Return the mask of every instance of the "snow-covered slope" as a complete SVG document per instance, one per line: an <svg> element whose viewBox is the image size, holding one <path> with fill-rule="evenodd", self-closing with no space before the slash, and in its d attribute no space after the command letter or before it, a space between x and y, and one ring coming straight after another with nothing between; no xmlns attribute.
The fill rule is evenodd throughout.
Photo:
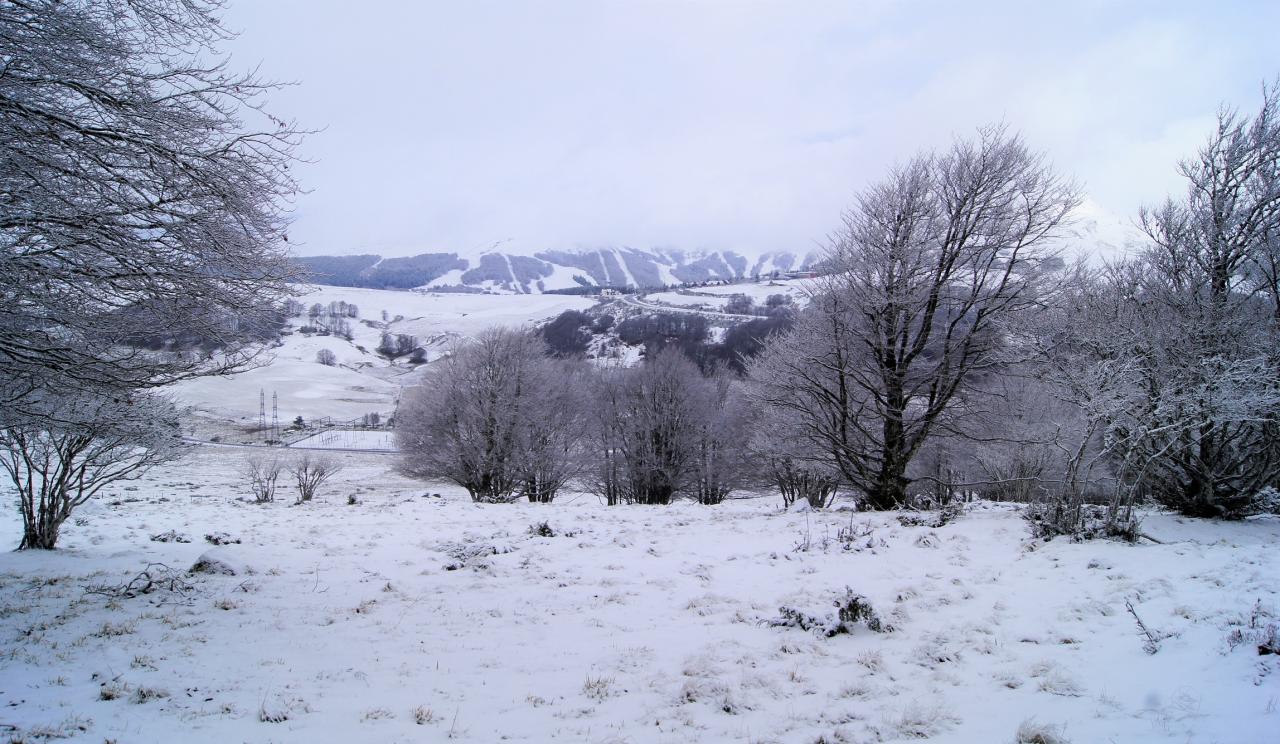
<svg viewBox="0 0 1280 744"><path fill-rule="evenodd" d="M1019 726L1046 728L1062 738L1020 738L1022 742L1256 744L1275 741L1280 661L1232 638L1276 621L1280 591L1280 523L1274 517L1235 523L1147 515L1144 530L1165 544L1034 542L1012 506L981 505L945 527L903 527L892 514L780 513L774 495L715 506L605 507L589 496L570 494L552 504L473 505L457 488L406 481L384 455L343 454L348 469L311 504L245 504L239 469L245 450L203 447L190 458L85 505L64 529L60 551L0 552L0 692L5 736L20 741L144 741L797 742L1013 743ZM877 634L861 624L830 638L793 627L772 627L783 606L824 619L847 588L862 595L895 632ZM187 589L113 598L84 590L122 585L147 568L171 568ZM210 547L202 536L222 531L241 541L214 554L251 570L234 576L184 573ZM15 545L20 531L12 509L0 516L0 545ZM1151 655L1126 603L1161 640ZM171 531L190 543L150 540ZM545 521L556 536L529 533ZM859 535L845 550L842 529Z"/></svg>
<svg viewBox="0 0 1280 744"><path fill-rule="evenodd" d="M376 255L303 257L298 259L318 283L339 286L402 288L419 287L529 294L599 286L654 288L719 280L735 280L760 276L779 276L810 267L819 257L815 254L801 255L779 250L748 258L733 251L686 251L668 248L640 249L624 246L577 247L564 250L520 250L509 243L501 243L468 255L444 252L385 259Z"/></svg>
<svg viewBox="0 0 1280 744"><path fill-rule="evenodd" d="M252 423L258 419L260 394L264 395L270 417L273 393L278 401L280 422L286 423L301 415L306 421L324 417L346 421L374 412L384 416L393 412L401 387L417 379L416 369L402 360L393 364L375 352L383 333L414 335L432 359L452 340L473 335L489 327L526 325L550 318L567 309L585 309L595 302L587 298L561 295L484 295L433 293L316 286L298 299L305 305L345 302L358 308L357 317L346 319L354 336L350 341L335 335L303 335L297 329L308 321L306 314L290 321L291 334L284 337L282 345L265 353L256 368L230 376L192 380L173 386L171 393L180 403L196 408L199 413L220 419ZM338 362L334 367L317 363L317 352L323 348L333 351Z"/></svg>

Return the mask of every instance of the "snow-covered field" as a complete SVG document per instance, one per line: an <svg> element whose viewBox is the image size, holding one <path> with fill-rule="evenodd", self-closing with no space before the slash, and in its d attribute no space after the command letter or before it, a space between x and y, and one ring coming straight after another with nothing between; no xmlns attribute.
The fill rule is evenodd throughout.
<svg viewBox="0 0 1280 744"><path fill-rule="evenodd" d="M312 449L361 450L372 451L396 449L393 432L388 430L338 430L334 429L313 434L290 444L290 448Z"/></svg>
<svg viewBox="0 0 1280 744"><path fill-rule="evenodd" d="M698 294L687 294L674 291L648 293L643 297L647 302L687 307L704 306L709 309L720 310L729 300L729 295L713 296Z"/></svg>
<svg viewBox="0 0 1280 744"><path fill-rule="evenodd" d="M313 503L291 507L288 493L271 505L243 504L236 470L245 450L201 447L185 459L94 501L67 524L59 552L0 553L0 728L17 740L64 734L74 741L281 741L866 742L922 739L934 742L1012 742L1020 724L1060 727L1066 742L1275 742L1280 723L1280 662L1227 642L1234 629L1274 621L1280 587L1280 522L1273 517L1231 524L1148 515L1143 530L1165 544L1033 542L1012 507L982 504L941 528L901 526L892 514L781 513L772 495L718 506L605 507L585 495L551 504L472 505L457 489L402 480L385 454L342 454L348 470ZM835 637L770 624L782 605L823 617L847 587L867 598L894 633L874 633L862 625ZM114 598L85 588L118 586L157 562L184 573L207 549L244 569L236 575L176 574L187 588ZM1126 600L1160 641L1157 654L1148 654ZM17 544L13 512L5 510L0 543ZM224 532L241 543L212 549L204 535ZM545 521L555 536L532 535L529 528ZM856 533L844 550L841 529Z"/></svg>
<svg viewBox="0 0 1280 744"><path fill-rule="evenodd" d="M278 419L284 424L301 415L307 421L326 417L347 422L374 411L385 417L393 413L401 388L416 381L419 371L402 361L393 365L375 353L382 333L415 335L433 360L453 340L472 336L492 326L523 326L550 318L568 309L585 309L596 302L590 298L555 295L495 295L432 293L329 287L316 287L297 299L307 305L340 301L357 305L360 316L349 319L354 337L351 342L336 336L292 334L262 358L263 365L232 376L194 379L174 386L171 392L178 401L204 415L249 424L258 421L260 394L264 394L269 418L273 393L278 401ZM338 364L324 367L315 360L318 350L333 350ZM308 320L305 315L290 322L295 329Z"/></svg>
<svg viewBox="0 0 1280 744"><path fill-rule="evenodd" d="M812 282L803 279L789 280L779 280L755 282L746 282L724 285L719 285L696 288L696 292L711 295L717 295L728 296L736 294L743 294L749 296L758 304L764 304L769 295L780 294L791 295L797 302L806 297L806 288Z"/></svg>
<svg viewBox="0 0 1280 744"><path fill-rule="evenodd" d="M708 309L720 311L732 295L746 295L762 306L770 295L781 294L791 296L795 301L803 304L806 300L805 288L807 280L781 280L779 281L748 282L700 287L686 292L672 291L646 293L643 298L648 302L684 307L704 306Z"/></svg>

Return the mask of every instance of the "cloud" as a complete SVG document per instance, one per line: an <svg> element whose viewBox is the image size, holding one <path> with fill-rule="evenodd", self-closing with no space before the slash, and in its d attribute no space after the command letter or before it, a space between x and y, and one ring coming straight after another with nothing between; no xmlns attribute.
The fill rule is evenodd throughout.
<svg viewBox="0 0 1280 744"><path fill-rule="evenodd" d="M1195 150L1220 100L1253 107L1260 83L1278 73L1270 31L1280 19L1280 5L1238 3L1225 10L1198 3L1115 3L1029 4L742 2L385 3L362 7L326 0L236 1L228 11L228 25L243 32L232 48L237 65L262 63L267 75L300 83L275 95L272 109L323 130L308 140L301 176L313 191L301 199L293 232L307 253L457 251L507 238L537 248L599 243L769 250L807 250L833 227L857 190L920 148L938 147L984 123L1003 120L1086 185L1097 213L1124 217L1175 188L1173 161Z"/></svg>

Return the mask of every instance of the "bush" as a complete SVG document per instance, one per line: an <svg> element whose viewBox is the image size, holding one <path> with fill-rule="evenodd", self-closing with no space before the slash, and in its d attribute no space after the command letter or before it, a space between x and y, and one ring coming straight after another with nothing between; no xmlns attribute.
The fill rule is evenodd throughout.
<svg viewBox="0 0 1280 744"><path fill-rule="evenodd" d="M1070 744L1068 740L1063 733L1063 727L1049 725L1037 722L1033 719L1029 719L1022 722L1017 729L1014 740L1015 744Z"/></svg>
<svg viewBox="0 0 1280 744"><path fill-rule="evenodd" d="M755 309L754 302L749 296L742 294L736 294L731 296L727 303L723 306L723 312L731 314L737 314L746 315L753 314Z"/></svg>
<svg viewBox="0 0 1280 744"><path fill-rule="evenodd" d="M337 362L336 354L332 350L326 349L319 349L316 354L316 361L320 364L326 366L335 366Z"/></svg>
<svg viewBox="0 0 1280 744"><path fill-rule="evenodd" d="M810 614L797 609L784 606L779 608L780 617L767 623L773 627L795 627L830 638L836 635L851 633L859 623L875 633L893 632L894 628L882 620L866 598L846 588L845 593L833 602L838 611L834 617L829 614L822 616Z"/></svg>
<svg viewBox="0 0 1280 744"><path fill-rule="evenodd" d="M1133 543L1140 538L1140 521L1134 513L1132 503L1118 499L1107 505L1086 504L1082 497L1050 496L1035 501L1028 505L1022 514L1029 523L1034 537L1048 539L1058 536L1066 536L1075 541L1103 538L1114 538Z"/></svg>
<svg viewBox="0 0 1280 744"><path fill-rule="evenodd" d="M566 310L542 328L540 333L551 354L559 358L570 358L582 355L586 352L591 339L590 333L583 329L591 325L591 319L586 313L575 310Z"/></svg>
<svg viewBox="0 0 1280 744"><path fill-rule="evenodd" d="M324 457L307 454L291 463L289 470L294 479L296 489L298 493L298 503L311 501L319 488L342 470L342 465L334 460Z"/></svg>
<svg viewBox="0 0 1280 744"><path fill-rule="evenodd" d="M770 473L783 498L783 508L789 508L798 501L805 501L812 509L826 509L834 498L838 485L838 480L829 470L800 462L789 456L769 457L768 464Z"/></svg>
<svg viewBox="0 0 1280 744"><path fill-rule="evenodd" d="M278 459L273 456L266 457L258 455L247 457L241 469L241 474L246 480L255 503L266 503L273 502L278 479L282 469L282 465Z"/></svg>
<svg viewBox="0 0 1280 744"><path fill-rule="evenodd" d="M104 397L72 394L65 398L48 397L22 410L0 409L0 471L5 474L14 491L23 522L23 537L19 549L54 549L61 527L73 511L110 483L137 477L156 464L176 458L182 450L176 409L165 399L135 392L132 396Z"/></svg>

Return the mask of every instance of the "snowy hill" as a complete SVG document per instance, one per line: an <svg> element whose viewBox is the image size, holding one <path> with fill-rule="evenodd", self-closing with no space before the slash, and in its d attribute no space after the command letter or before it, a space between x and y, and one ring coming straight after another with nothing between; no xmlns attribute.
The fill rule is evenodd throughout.
<svg viewBox="0 0 1280 744"><path fill-rule="evenodd" d="M731 251L686 251L668 248L642 250L624 246L522 251L502 242L469 256L454 252L426 253L408 257L384 257L374 254L301 257L297 260L315 283L336 286L407 289L421 287L458 292L490 292L528 294L556 292L602 286L654 288L713 280L734 280L807 269L820 259L816 252L801 254L780 250L750 257Z"/></svg>
<svg viewBox="0 0 1280 744"><path fill-rule="evenodd" d="M592 299L561 295L530 296L408 292L354 288L314 287L297 299L306 306L342 303L355 308L355 315L345 319L351 338L331 333L304 333L301 328L311 322L306 313L290 321L280 345L263 356L258 367L231 376L200 378L179 384L170 389L175 398L206 418L250 424L258 419L260 394L265 396L269 414L274 393L282 423L301 415L305 420L327 417L348 421L375 412L385 416L393 411L402 386L413 383L420 367L402 359L392 362L375 352L383 333L413 335L429 360L435 358L455 338L472 336L489 327L530 325L555 316L567 309L584 309L595 303ZM334 366L319 364L316 355L323 349L334 353Z"/></svg>

